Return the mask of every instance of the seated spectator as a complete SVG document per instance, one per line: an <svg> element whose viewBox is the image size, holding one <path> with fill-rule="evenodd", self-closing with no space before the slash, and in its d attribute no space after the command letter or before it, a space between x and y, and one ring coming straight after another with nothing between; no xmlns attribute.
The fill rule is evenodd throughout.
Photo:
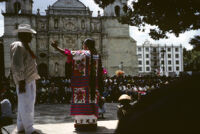
<svg viewBox="0 0 200 134"><path fill-rule="evenodd" d="M120 96L119 99L118 98L120 105L119 103L118 108L117 115L119 120L123 120L122 119L130 114L130 110L132 106L131 107L130 101L131 103L131 97L126 94L124 94Z"/></svg>
<svg viewBox="0 0 200 134"><path fill-rule="evenodd" d="M12 124L12 109L11 104L9 100L4 98L4 94L5 90L1 88L0 91L0 134L1 134L1 128L4 126Z"/></svg>
<svg viewBox="0 0 200 134"><path fill-rule="evenodd" d="M66 96L65 100L66 98L66 103L70 103L72 94L72 90L69 84L66 84L65 88L64 86Z"/></svg>
<svg viewBox="0 0 200 134"><path fill-rule="evenodd" d="M105 98L104 97L100 97L98 105L99 105L99 118L104 119L104 113L106 112L105 103Z"/></svg>

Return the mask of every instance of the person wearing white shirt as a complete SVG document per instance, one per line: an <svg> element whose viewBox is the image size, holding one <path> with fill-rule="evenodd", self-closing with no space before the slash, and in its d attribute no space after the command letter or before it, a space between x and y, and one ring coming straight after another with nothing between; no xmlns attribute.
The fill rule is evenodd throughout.
<svg viewBox="0 0 200 134"><path fill-rule="evenodd" d="M30 25L26 24L20 24L17 30L16 31L18 34L19 41L17 41L13 42L10 46L11 64L11 69L14 81L16 85L16 87L18 98L18 111L17 124L17 128L18 132L24 132L27 134L37 134L38 132L33 128L34 120L34 109L36 94L36 84L35 80L39 79L40 77L38 74L37 70L36 57L29 45L31 42L32 38L32 34L36 34L36 31L32 29Z"/></svg>

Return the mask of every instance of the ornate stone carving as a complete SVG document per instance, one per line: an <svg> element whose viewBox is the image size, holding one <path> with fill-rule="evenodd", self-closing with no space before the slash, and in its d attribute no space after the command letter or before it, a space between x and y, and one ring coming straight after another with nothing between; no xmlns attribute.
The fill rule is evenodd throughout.
<svg viewBox="0 0 200 134"><path fill-rule="evenodd" d="M99 32L100 30L100 23L98 22L93 22L92 25L92 31L95 32Z"/></svg>
<svg viewBox="0 0 200 134"><path fill-rule="evenodd" d="M75 29L75 27L73 23L71 22L69 22L65 24L65 29L69 31L74 31Z"/></svg>
<svg viewBox="0 0 200 134"><path fill-rule="evenodd" d="M39 39L39 49L42 50L47 49L47 41L44 39Z"/></svg>
<svg viewBox="0 0 200 134"><path fill-rule="evenodd" d="M75 45L75 39L74 39L71 37L65 37L65 39L63 40L65 40L64 44L65 48L72 50L78 49L77 48Z"/></svg>
<svg viewBox="0 0 200 134"><path fill-rule="evenodd" d="M64 25L64 29L68 31L76 31L77 29L76 24L76 20L72 18L66 19L67 18L63 19Z"/></svg>
<svg viewBox="0 0 200 134"><path fill-rule="evenodd" d="M46 30L46 23L48 23L44 20L39 20L38 25L39 30Z"/></svg>

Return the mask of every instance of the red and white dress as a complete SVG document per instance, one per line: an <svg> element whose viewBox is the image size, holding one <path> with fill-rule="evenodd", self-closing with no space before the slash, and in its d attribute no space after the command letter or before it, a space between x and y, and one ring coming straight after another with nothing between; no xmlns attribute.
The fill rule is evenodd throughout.
<svg viewBox="0 0 200 134"><path fill-rule="evenodd" d="M72 74L71 78L72 96L71 111L71 115L74 116L75 123L75 127L82 126L88 126L90 125L97 126L98 110L98 100L99 96L98 89L98 81L96 81L96 93L95 98L93 102L91 102L90 95L90 88L89 84L91 63L91 56L90 51L84 50L72 51L66 50L65 52L68 56L68 62L72 62ZM96 78L98 78L99 63L100 57L99 59L99 55L93 55L93 59L95 67L96 74Z"/></svg>

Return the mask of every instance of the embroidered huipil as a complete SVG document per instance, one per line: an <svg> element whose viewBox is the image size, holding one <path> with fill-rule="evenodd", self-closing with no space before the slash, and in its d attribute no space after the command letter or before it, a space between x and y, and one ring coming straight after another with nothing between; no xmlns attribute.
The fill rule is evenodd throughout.
<svg viewBox="0 0 200 134"><path fill-rule="evenodd" d="M96 93L94 102L91 102L90 97L89 77L90 69L90 65L91 55L89 51L83 50L75 51L71 51L71 57L68 55L70 55L68 50L65 51L68 56L68 60L71 60L72 64L72 70L71 85L73 94L72 98L71 111L71 115L95 115L97 118L98 114L98 91L96 90ZM98 73L99 55L93 55L93 57L95 64L94 63L95 66L96 76ZM96 89L99 89L98 88L98 82L96 82Z"/></svg>

